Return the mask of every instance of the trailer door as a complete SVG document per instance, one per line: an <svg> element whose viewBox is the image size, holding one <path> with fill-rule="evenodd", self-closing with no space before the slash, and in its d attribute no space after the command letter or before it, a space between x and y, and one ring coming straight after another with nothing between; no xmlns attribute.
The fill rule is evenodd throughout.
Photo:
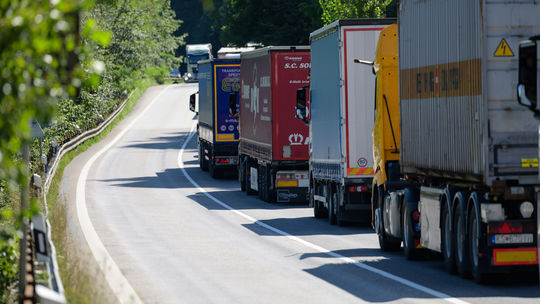
<svg viewBox="0 0 540 304"><path fill-rule="evenodd" d="M372 177L374 172L373 168L372 131L374 120L374 96L375 79L370 66L354 63L354 59L373 61L380 32L385 26L381 25L364 25L360 26L342 26L341 31L341 59L343 68L341 78L343 79L342 94L346 98L342 110L344 114L344 129L342 133L343 153L345 157L346 166L345 177Z"/></svg>

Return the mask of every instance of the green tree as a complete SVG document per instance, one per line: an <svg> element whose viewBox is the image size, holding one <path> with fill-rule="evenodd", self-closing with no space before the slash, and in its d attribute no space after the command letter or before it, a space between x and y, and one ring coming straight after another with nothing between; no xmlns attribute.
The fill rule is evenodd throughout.
<svg viewBox="0 0 540 304"><path fill-rule="evenodd" d="M224 0L219 10L219 22L221 26L220 39L223 45L231 44L240 46L244 45L248 42L257 42L267 45L292 45L309 44L309 34L322 25L320 18L321 13L321 9L316 0L301 0L297 1L283 0Z"/></svg>
<svg viewBox="0 0 540 304"><path fill-rule="evenodd" d="M386 16L386 8L393 0L318 0L323 11L321 19L325 25L329 24L337 20L351 18L380 18Z"/></svg>
<svg viewBox="0 0 540 304"><path fill-rule="evenodd" d="M2 0L0 4L0 178L0 290L0 302L5 302L9 287L15 279L13 268L16 263L13 258L15 231L20 225L22 218L30 215L29 210L21 210L17 222L13 216L14 203L10 185L24 186L29 183L27 166L19 157L22 146L31 141L30 120L49 121L52 116L55 104L58 99L75 95L82 82L80 71L76 70L80 55L79 22L79 14L85 5L84 0L12 0L8 1Z"/></svg>

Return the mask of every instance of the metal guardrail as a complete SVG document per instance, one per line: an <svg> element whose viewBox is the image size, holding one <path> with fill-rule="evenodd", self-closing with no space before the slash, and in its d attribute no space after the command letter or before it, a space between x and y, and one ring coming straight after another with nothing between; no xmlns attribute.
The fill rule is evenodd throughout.
<svg viewBox="0 0 540 304"><path fill-rule="evenodd" d="M32 260L34 256L37 257L33 261L32 274L35 276L35 272L39 269L46 274L48 281L46 286L41 282L37 282L35 278L26 284L34 284L35 299L38 303L45 304L66 304L63 284L59 274L59 269L56 254L56 249L52 241L51 230L51 225L48 219L48 212L47 195L51 184L61 159L69 152L73 150L85 141L98 135L122 112L133 93L132 91L129 95L111 115L98 126L95 128L84 132L62 145L53 158L46 175L45 181L42 188L43 198L45 209L45 215L40 213L32 219L31 226L31 244L30 248L33 249L33 254L29 254Z"/></svg>

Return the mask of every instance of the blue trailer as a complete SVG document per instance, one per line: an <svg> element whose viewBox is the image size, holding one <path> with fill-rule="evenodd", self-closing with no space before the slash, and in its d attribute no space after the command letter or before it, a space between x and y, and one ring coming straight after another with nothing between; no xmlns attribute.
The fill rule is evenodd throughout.
<svg viewBox="0 0 540 304"><path fill-rule="evenodd" d="M240 61L232 59L213 59L199 62L198 67L199 96L198 117L198 151L200 167L204 171L208 170L212 177L216 177L225 171L236 172L239 136L238 125L238 93L240 86ZM195 112L195 94L190 97L190 109ZM236 101L235 108L231 110L231 105Z"/></svg>

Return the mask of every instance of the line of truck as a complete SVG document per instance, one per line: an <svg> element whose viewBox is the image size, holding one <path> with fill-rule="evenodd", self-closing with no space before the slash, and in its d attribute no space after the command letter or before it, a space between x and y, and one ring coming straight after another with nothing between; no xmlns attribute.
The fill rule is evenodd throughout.
<svg viewBox="0 0 540 304"><path fill-rule="evenodd" d="M454 1L400 1L398 22L394 19L365 19L339 20L310 34L310 46L268 47L240 54L238 77L229 95L200 100L199 109L199 149L202 169L205 161L217 168L221 158L214 146L219 146L220 130L229 126L218 123L217 116L239 120L239 132L227 136L237 145L236 154L227 155L231 171L237 173L242 190L249 194L257 192L262 199L269 202L309 201L316 217L328 217L330 224L342 224L349 221L370 222L377 233L381 249L387 251L402 250L408 259L419 259L429 250L440 254L448 271L483 282L493 273L510 273L514 271L538 271L538 245L540 241L540 183L538 171L539 135L538 123L529 110L538 116L537 102L540 94L540 18L540 6L520 1L491 2L483 0L458 0ZM228 87L214 75L211 81L199 77L199 91L206 89L205 84L213 83L213 89ZM206 117L213 117L214 125L207 129Z"/></svg>

